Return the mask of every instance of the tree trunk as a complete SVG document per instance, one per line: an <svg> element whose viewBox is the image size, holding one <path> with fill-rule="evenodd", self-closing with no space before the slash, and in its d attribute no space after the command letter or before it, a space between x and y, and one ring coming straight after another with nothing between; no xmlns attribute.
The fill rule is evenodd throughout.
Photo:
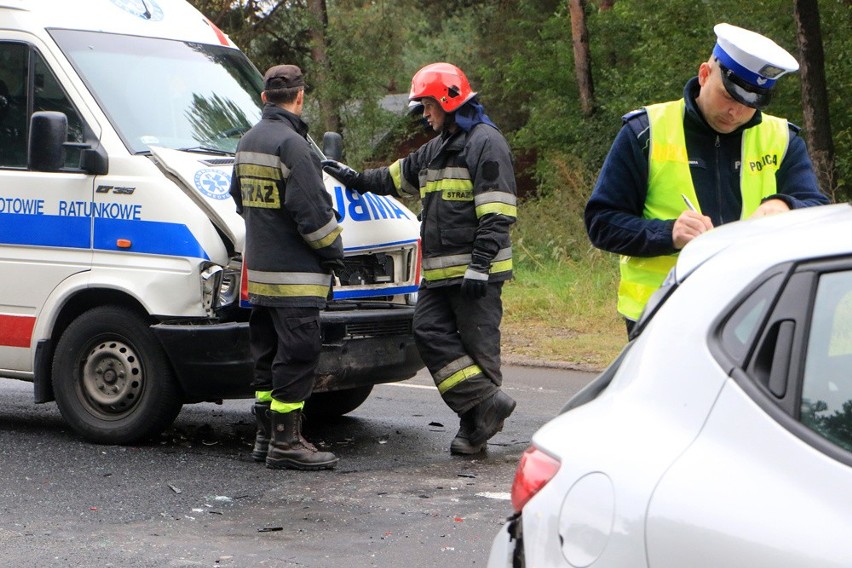
<svg viewBox="0 0 852 568"><path fill-rule="evenodd" d="M821 34L818 0L794 0L794 14L797 31L797 41L800 52L801 94L803 110L805 137L819 183L823 191L835 202L838 179L837 178L835 155L830 123L824 64L824 52Z"/></svg>
<svg viewBox="0 0 852 568"><path fill-rule="evenodd" d="M575 62L575 72L579 93L582 114L587 118L595 113L594 92L591 69L591 60L588 31L586 23L585 12L586 0L569 0L569 10L571 22L574 58Z"/></svg>
<svg viewBox="0 0 852 568"><path fill-rule="evenodd" d="M327 52L327 46L325 32L328 26L327 4L325 0L307 0L308 9L314 20L314 24L311 29L311 52L315 67L314 85L329 85L331 72ZM340 132L340 117L330 97L323 97L320 101L320 121L324 131Z"/></svg>

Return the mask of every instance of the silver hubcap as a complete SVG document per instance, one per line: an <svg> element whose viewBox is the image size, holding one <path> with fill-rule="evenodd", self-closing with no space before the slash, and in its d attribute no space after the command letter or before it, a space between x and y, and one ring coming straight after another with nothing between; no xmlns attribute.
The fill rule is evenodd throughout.
<svg viewBox="0 0 852 568"><path fill-rule="evenodd" d="M103 412L113 414L126 412L139 400L144 382L143 374L139 359L131 347L119 341L109 341L97 345L90 352L83 366L82 388L84 396L96 407Z"/></svg>

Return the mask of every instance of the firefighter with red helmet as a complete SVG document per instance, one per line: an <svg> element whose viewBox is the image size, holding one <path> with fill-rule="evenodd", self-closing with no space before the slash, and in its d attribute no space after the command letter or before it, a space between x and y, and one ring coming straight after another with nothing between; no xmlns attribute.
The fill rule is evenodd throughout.
<svg viewBox="0 0 852 568"><path fill-rule="evenodd" d="M509 229L516 219L516 185L510 149L502 134L486 115L462 70L450 63L434 63L421 68L412 78L409 99L413 106L422 107L422 117L439 136L389 166L358 172L336 161L324 161L324 169L347 186L359 192L398 195L419 195L422 201L421 232L423 250L422 271L423 275L414 320L414 332L418 350L446 404L460 416L460 428L450 446L451 454L479 454L515 408L515 401L501 390L500 347L500 325L502 317L502 284L512 276L512 253Z"/></svg>

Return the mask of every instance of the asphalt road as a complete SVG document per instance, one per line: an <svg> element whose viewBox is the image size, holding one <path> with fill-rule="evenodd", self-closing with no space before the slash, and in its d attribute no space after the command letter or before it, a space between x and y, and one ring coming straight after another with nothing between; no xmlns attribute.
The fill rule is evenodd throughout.
<svg viewBox="0 0 852 568"><path fill-rule="evenodd" d="M406 382L377 386L368 401L350 415L328 424L307 424L306 437L341 457L337 470L322 472L274 471L253 462L250 456L254 430L249 401L226 401L224 405L204 404L186 406L171 429L153 442L133 447L101 446L80 442L63 422L54 404L33 405L30 384L0 380L0 566L55 567L217 567L415 567L452 566L456 568L485 566L492 538L511 511L509 493L516 465L536 429L558 412L568 398L594 376L588 373L528 367L505 367L504 389L519 402L503 431L492 439L486 453L473 457L450 456L448 449L459 420L442 402L425 372Z"/></svg>

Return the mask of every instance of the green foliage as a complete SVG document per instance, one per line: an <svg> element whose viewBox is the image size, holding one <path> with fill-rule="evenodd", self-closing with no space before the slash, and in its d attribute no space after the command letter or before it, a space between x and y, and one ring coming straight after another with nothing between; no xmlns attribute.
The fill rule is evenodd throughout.
<svg viewBox="0 0 852 568"><path fill-rule="evenodd" d="M341 119L342 133L346 141L346 160L357 167L370 155L374 146L398 121L398 116L380 107L382 97L397 90L393 77L400 73L399 45L404 42L403 29L396 24L403 15L401 5L391 2L340 2L329 4L327 38L331 80L326 84L317 86L316 97L332 101L332 107L337 108Z"/></svg>

